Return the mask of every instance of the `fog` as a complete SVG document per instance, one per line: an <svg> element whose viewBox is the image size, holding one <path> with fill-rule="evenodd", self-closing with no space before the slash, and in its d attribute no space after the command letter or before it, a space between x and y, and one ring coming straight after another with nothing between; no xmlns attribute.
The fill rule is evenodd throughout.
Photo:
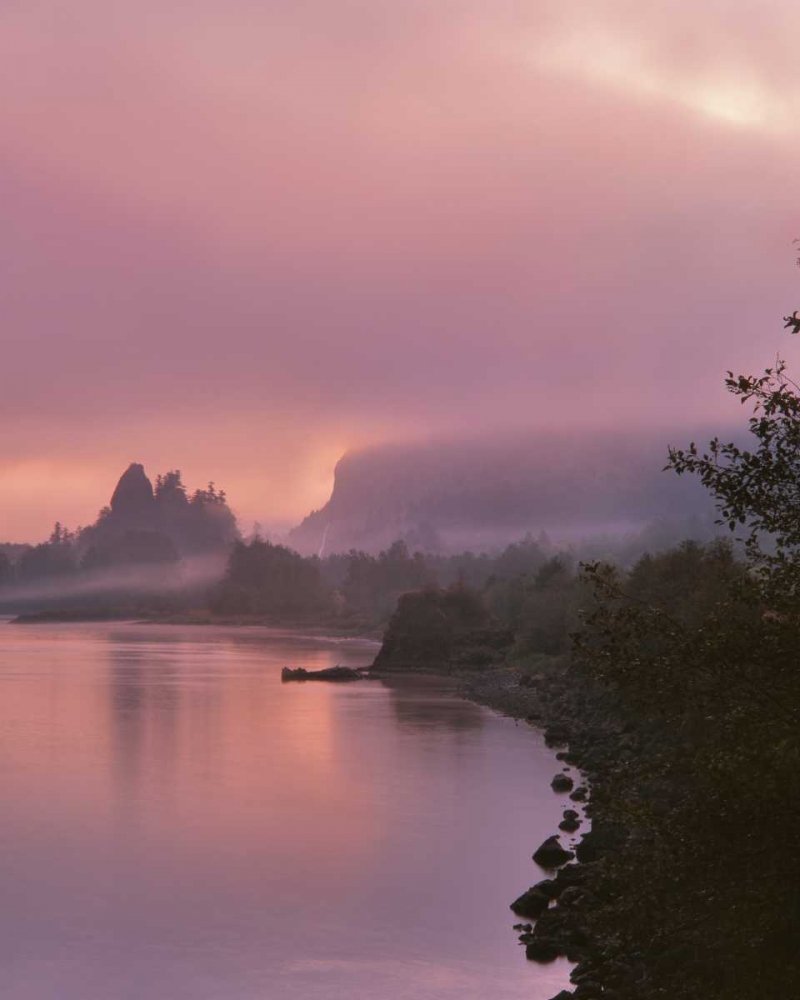
<svg viewBox="0 0 800 1000"><path fill-rule="evenodd" d="M95 608L109 606L118 611L128 603L133 607L140 598L157 599L174 594L191 595L219 581L225 571L226 555L188 557L173 565L148 566L142 565L79 573L71 576L51 577L42 582L22 583L7 587L0 586L0 611L7 613L44 606L77 608L85 605Z"/></svg>
<svg viewBox="0 0 800 1000"><path fill-rule="evenodd" d="M288 535L289 543L306 553L387 548L395 538L405 538L410 547L437 551L494 550L529 534L547 533L554 544L564 547L605 537L618 540L641 532L652 522L673 523L671 535L677 541L693 520L705 524L713 519L713 504L698 482L664 470L668 457L668 442L681 448L694 439L702 444L713 434L707 429L695 428L671 439L667 431L622 431L615 433L591 429L581 432L537 430L378 446L348 453L338 462L331 499Z"/></svg>
<svg viewBox="0 0 800 1000"><path fill-rule="evenodd" d="M381 443L509 429L666 428L671 439L698 422L724 425L737 417L720 384L725 370L759 371L784 349L792 365L797 350L781 331L780 317L799 304L793 260L800 92L794 71L800 12L789 0L764 5L711 3L699 9L670 2L563 5L544 0L480 0L474 4L305 0L293 3L204 0L188 9L172 0L5 3L0 11L0 123L3 133L0 192L6 238L0 256L3 351L0 366L0 539L42 539L57 513L69 525L92 522L109 473L135 459L155 468L181 468L192 482L214 478L235 500L240 519L292 524L328 500L335 464L346 452Z"/></svg>

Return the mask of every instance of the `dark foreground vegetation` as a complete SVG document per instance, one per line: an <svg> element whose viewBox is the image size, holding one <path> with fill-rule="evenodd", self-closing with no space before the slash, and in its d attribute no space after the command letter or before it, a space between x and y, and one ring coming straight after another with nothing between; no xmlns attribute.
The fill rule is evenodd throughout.
<svg viewBox="0 0 800 1000"><path fill-rule="evenodd" d="M671 450L668 466L677 473L698 475L717 503L721 519L741 542L741 560L729 542L691 543L640 560L626 572L604 563L585 564L577 573L556 557L535 572L509 581L491 580L478 594L459 584L448 591L429 590L401 598L375 667L382 671L431 668L467 675L472 696L541 726L569 765L578 765L590 783L592 830L578 844L576 865L551 842L537 857L560 871L524 892L513 909L536 923L516 925L531 960L548 961L563 953L578 963L573 973L575 998L706 998L758 1000L796 996L800 973L796 945L800 931L800 674L798 670L800 607L800 395L780 364L760 378L728 376L728 389L754 406L752 451L713 441L707 449ZM568 810L562 829L575 829L580 819ZM571 797L580 802L586 789L574 788Z"/></svg>

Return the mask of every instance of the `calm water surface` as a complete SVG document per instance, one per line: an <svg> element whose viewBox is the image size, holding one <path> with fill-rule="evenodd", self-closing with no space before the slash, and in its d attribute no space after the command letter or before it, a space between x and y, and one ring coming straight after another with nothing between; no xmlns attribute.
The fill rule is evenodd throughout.
<svg viewBox="0 0 800 1000"><path fill-rule="evenodd" d="M127 625L12 626L0 623L0 990L3 1000L422 1000L545 1000L567 984L567 965L529 965L515 937L509 902L542 874L529 858L535 846L555 830L564 802L548 788L556 762L533 731L455 697L438 681L366 682L350 685L280 684L281 666L367 665L376 651L370 643L306 638L256 629Z"/></svg>

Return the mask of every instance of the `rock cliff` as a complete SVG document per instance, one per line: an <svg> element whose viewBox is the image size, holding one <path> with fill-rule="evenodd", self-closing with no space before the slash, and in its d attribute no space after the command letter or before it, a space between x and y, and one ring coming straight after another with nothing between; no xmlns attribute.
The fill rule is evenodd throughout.
<svg viewBox="0 0 800 1000"><path fill-rule="evenodd" d="M376 552L402 537L410 548L430 551L485 550L543 530L568 541L598 533L623 534L660 518L709 517L711 508L704 491L695 484L663 473L668 435L569 435L565 434L515 435L502 440L462 441L383 446L345 454L336 467L333 491L329 501L290 532L289 543L303 554L337 552L355 548Z"/></svg>

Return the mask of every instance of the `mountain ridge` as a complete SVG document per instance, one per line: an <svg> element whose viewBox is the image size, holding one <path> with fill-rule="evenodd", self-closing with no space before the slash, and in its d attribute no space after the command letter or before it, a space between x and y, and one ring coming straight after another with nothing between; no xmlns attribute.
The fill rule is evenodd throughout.
<svg viewBox="0 0 800 1000"><path fill-rule="evenodd" d="M328 501L289 532L288 542L300 552L321 554L358 548L375 553L400 537L412 548L447 552L473 543L482 546L502 544L526 534L544 531L569 537L634 530L661 518L708 517L712 508L705 493L696 484L662 473L668 447L652 435L636 434L607 436L594 431L577 440L564 434L514 435L498 440L462 440L382 445L345 453L335 467L333 490Z"/></svg>

